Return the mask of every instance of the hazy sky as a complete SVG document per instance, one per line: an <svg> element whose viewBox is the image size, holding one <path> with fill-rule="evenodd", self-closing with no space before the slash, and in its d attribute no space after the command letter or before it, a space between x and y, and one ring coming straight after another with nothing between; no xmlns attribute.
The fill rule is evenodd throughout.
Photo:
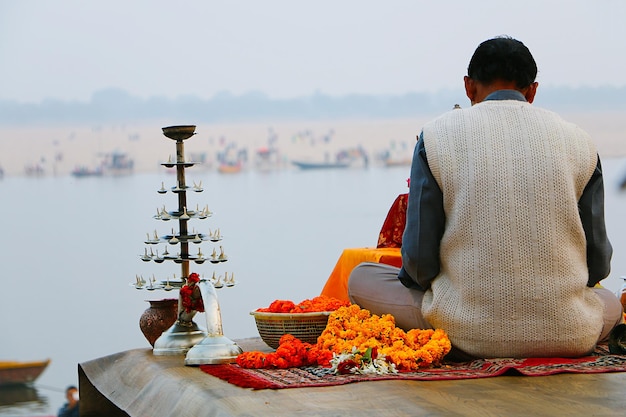
<svg viewBox="0 0 626 417"><path fill-rule="evenodd" d="M539 66L538 81L545 86L625 86L626 67L626 0L525 0L521 1L413 0L226 0L222 1L198 0L0 0L0 98L34 103L46 98L87 101L98 90L115 87L144 98L159 96L172 98L187 95L209 98L223 90L238 95L252 91L261 91L273 98L295 97L319 92L335 96L352 93L389 94L459 88L471 54L480 42L496 35L507 34L522 40L534 54Z"/></svg>

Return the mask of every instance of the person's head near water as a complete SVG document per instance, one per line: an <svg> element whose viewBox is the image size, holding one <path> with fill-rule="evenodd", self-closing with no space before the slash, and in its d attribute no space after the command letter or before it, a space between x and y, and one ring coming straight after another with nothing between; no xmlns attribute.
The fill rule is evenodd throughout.
<svg viewBox="0 0 626 417"><path fill-rule="evenodd" d="M75 385L70 385L65 389L66 402L63 406L59 411L57 415L59 417L75 417L79 415L79 394L78 389Z"/></svg>
<svg viewBox="0 0 626 417"><path fill-rule="evenodd" d="M69 403L76 402L79 400L79 395L77 387L73 385L66 387L66 398Z"/></svg>
<svg viewBox="0 0 626 417"><path fill-rule="evenodd" d="M529 103L533 102L538 85L535 80L537 75L537 65L529 49L520 41L509 37L503 36L486 40L479 45L472 56L467 70L467 74L464 78L466 94L473 105L480 102L493 91L508 89L520 91Z"/></svg>

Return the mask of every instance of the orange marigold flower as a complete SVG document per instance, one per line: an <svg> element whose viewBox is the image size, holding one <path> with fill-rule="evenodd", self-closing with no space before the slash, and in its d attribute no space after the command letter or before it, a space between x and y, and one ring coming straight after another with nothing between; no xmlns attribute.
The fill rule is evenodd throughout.
<svg viewBox="0 0 626 417"><path fill-rule="evenodd" d="M328 311L334 311L341 307L349 305L351 304L347 301L343 301L335 298L321 295L310 299L304 300L296 305L293 301L285 300L276 300L271 303L269 307L256 309L261 312L290 313L317 312Z"/></svg>
<svg viewBox="0 0 626 417"><path fill-rule="evenodd" d="M279 368L296 367L312 365L329 366L334 353L338 355L347 352L356 352L353 359L361 362L363 353L369 351L383 355L400 370L415 370L422 367L438 365L451 348L451 343L446 333L440 329L412 329L407 332L395 326L395 318L388 314L380 316L374 315L356 305L346 304L342 302L336 303L332 298L316 297L293 306L301 311L320 308L324 311L331 311L326 328L318 338L317 344L304 343L292 335L288 334L281 337L278 347L274 353L246 352L238 356L237 362L241 367L256 368ZM269 309L285 309L294 303L277 299ZM329 310L330 306L336 306L336 310Z"/></svg>
<svg viewBox="0 0 626 417"><path fill-rule="evenodd" d="M451 348L450 342L443 330L427 330L412 329L408 333L396 327L394 318L390 315L377 316L355 305L340 308L329 316L328 325L318 340L318 348L330 350L337 354L351 351L354 346L360 352L364 352L369 348L376 348L400 369L411 370L439 363Z"/></svg>

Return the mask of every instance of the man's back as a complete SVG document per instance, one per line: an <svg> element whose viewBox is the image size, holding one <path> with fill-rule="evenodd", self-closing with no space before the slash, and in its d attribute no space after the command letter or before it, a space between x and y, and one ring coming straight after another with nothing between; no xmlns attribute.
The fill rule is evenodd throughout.
<svg viewBox="0 0 626 417"><path fill-rule="evenodd" d="M577 203L596 166L597 152L587 134L551 113L518 100L487 100L468 109L452 111L424 127L424 141L429 166L442 191L446 223L440 250L441 272L424 298L423 311L426 319L434 326L446 329L453 343L467 353L482 356L578 356L592 349L602 328L602 306L587 285L586 242ZM494 344L497 339L507 341Z"/></svg>

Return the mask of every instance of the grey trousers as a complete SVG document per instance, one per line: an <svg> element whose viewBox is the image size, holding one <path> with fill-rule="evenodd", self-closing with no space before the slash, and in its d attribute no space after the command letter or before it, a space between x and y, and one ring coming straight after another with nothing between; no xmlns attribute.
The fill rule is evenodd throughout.
<svg viewBox="0 0 626 417"><path fill-rule="evenodd" d="M424 292L416 289L410 289L404 286L397 278L399 268L385 264L373 263L361 263L351 273L348 283L348 294L351 302L377 315L390 314L394 316L397 326L405 330L416 328L424 329L433 327L423 318L421 308ZM620 301L610 290L603 288L593 288L604 304L604 324L599 341L606 341L611 330L618 324L623 323L623 310ZM462 359L471 359L459 353L458 357Z"/></svg>

